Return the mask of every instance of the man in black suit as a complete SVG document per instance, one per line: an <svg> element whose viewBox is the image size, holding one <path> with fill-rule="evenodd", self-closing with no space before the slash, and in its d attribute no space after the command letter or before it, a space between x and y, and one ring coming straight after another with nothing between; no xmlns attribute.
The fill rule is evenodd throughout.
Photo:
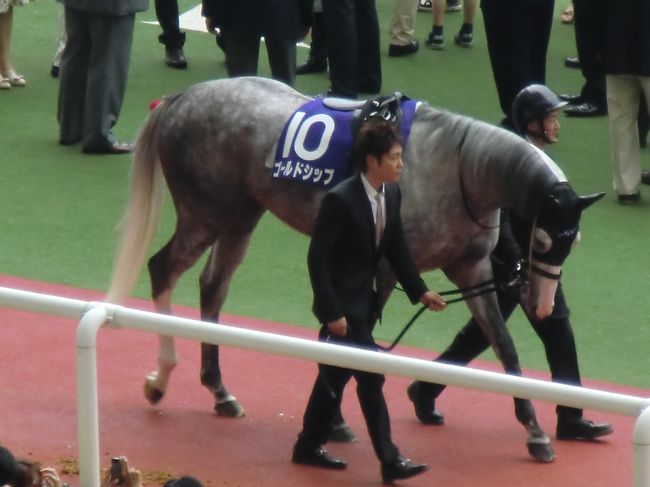
<svg viewBox="0 0 650 487"><path fill-rule="evenodd" d="M371 117L361 127L355 141L353 159L361 173L342 182L325 196L315 223L308 255L308 265L314 296L313 310L322 325L319 335L320 340L372 350L378 349L371 334L380 311L375 282L378 261L386 257L411 302L419 301L433 310L443 310L446 304L439 295L428 290L415 268L404 239L400 216L401 193L397 184L402 168L402 143L396 128L388 121ZM322 447L327 440L331 422L338 409L345 385L353 375L356 379L358 396L375 452L381 463L381 473L384 481L409 478L426 470L426 465L414 463L402 456L391 440L389 416L382 390L384 375L319 364L319 371L304 415L303 428L294 447L292 462L342 470L346 465L345 461L331 457Z"/></svg>
<svg viewBox="0 0 650 487"><path fill-rule="evenodd" d="M159 36L159 42L165 46L165 61L168 66L175 69L183 69L187 68L187 61L183 51L186 35L180 29L178 0L154 0L156 17L163 32Z"/></svg>
<svg viewBox="0 0 650 487"><path fill-rule="evenodd" d="M328 57L330 72L330 86L328 94L348 98L356 98L359 93L377 94L381 91L382 81L379 22L376 9L375 0L322 0L325 37L327 41Z"/></svg>
<svg viewBox="0 0 650 487"><path fill-rule="evenodd" d="M553 18L554 0L480 0L490 61L501 107L505 117L501 122L502 127L515 131L511 116L512 103L521 89L533 83L545 84L546 58Z"/></svg>
<svg viewBox="0 0 650 487"><path fill-rule="evenodd" d="M264 36L270 66L273 78L284 82L290 85L294 84L296 72L296 42L306 36L313 22L313 0L265 0L258 2L253 2L222 0L202 0L202 14L206 19L206 29L213 34L219 27L229 77L257 75L260 40Z"/></svg>

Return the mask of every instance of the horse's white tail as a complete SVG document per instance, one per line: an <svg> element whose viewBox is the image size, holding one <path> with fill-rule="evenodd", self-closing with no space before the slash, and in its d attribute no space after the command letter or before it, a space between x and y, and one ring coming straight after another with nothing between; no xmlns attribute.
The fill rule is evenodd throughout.
<svg viewBox="0 0 650 487"><path fill-rule="evenodd" d="M163 175L156 147L158 128L158 124L170 101L165 100L154 109L147 122L138 135L135 147L134 159L131 171L128 199L125 213L118 227L119 239L111 283L105 301L117 304L123 302L130 294L136 283L153 239L159 220L162 201L164 194Z"/></svg>

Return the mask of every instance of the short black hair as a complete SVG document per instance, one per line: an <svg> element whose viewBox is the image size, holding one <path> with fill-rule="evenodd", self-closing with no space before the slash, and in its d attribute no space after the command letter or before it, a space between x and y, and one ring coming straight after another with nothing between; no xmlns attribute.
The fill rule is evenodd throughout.
<svg viewBox="0 0 650 487"><path fill-rule="evenodd" d="M352 162L360 171L365 172L366 168L366 159L369 154L379 159L388 152L396 144L403 146L403 140L395 124L380 118L371 117L362 124L357 133L354 142L352 152Z"/></svg>

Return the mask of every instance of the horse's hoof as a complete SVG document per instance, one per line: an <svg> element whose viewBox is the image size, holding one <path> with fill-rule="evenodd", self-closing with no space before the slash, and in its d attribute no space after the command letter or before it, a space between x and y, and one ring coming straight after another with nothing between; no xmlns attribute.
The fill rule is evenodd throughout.
<svg viewBox="0 0 650 487"><path fill-rule="evenodd" d="M158 388L148 379L146 379L144 385L143 389L144 395L147 400L151 405L155 405L160 402L160 401L164 396L164 392Z"/></svg>
<svg viewBox="0 0 650 487"><path fill-rule="evenodd" d="M245 410L243 409L235 398L231 396L231 398L216 403L214 409L218 416L236 418L245 416Z"/></svg>
<svg viewBox="0 0 650 487"><path fill-rule="evenodd" d="M343 420L343 422L332 425L328 434L328 441L334 442L345 443L350 443L357 442L357 438L355 434L347 424Z"/></svg>
<svg viewBox="0 0 650 487"><path fill-rule="evenodd" d="M527 446L529 454L537 461L543 463L549 463L554 461L556 457L555 452L548 438L545 440L541 439L527 442Z"/></svg>

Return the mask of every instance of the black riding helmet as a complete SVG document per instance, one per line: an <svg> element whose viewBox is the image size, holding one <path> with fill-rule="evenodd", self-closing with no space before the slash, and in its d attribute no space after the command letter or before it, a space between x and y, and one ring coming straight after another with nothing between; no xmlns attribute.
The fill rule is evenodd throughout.
<svg viewBox="0 0 650 487"><path fill-rule="evenodd" d="M559 109L568 104L547 87L539 84L533 84L524 88L518 93L513 102L512 115L514 124L517 131L522 135L526 135L528 132L527 126L532 121L539 121L541 127L544 117L549 113ZM550 143L545 133L537 134Z"/></svg>

